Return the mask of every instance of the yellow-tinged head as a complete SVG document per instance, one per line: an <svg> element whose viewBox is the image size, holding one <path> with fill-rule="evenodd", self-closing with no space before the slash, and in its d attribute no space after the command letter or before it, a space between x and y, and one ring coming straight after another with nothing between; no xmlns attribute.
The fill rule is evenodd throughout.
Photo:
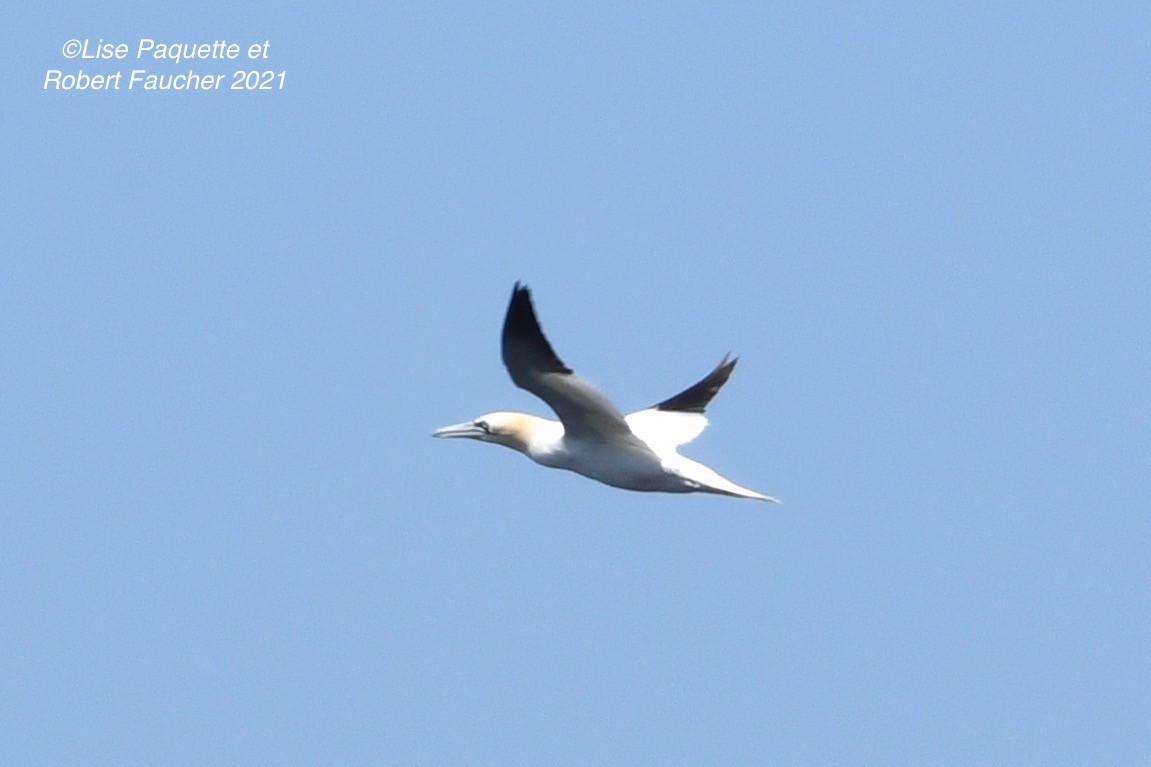
<svg viewBox="0 0 1151 767"><path fill-rule="evenodd" d="M536 424L540 419L534 416L512 412L495 412L479 417L472 421L446 426L436 430L432 436L442 438L466 438L503 445L524 453L531 443Z"/></svg>

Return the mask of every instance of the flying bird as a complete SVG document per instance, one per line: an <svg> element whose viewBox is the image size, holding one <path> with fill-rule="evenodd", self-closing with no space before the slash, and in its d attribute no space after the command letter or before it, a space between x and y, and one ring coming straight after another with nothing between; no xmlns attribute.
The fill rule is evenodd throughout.
<svg viewBox="0 0 1151 767"><path fill-rule="evenodd" d="M559 422L517 412L493 412L470 421L439 428L432 436L443 438L465 438L502 445L517 450L543 466L569 470L611 486L630 490L680 493L703 492L779 503L776 499L735 484L706 466L679 454L676 448L696 438L706 426L705 408L729 378L737 360L726 355L716 368L696 384L655 405L625 416L600 389L577 375L561 361L542 332L527 286L515 283L502 330L502 359L515 385L538 396L556 412Z"/></svg>

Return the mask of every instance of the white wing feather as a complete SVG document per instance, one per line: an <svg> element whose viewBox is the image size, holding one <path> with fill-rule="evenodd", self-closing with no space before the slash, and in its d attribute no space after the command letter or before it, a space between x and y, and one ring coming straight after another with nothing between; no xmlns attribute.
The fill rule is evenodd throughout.
<svg viewBox="0 0 1151 767"><path fill-rule="evenodd" d="M676 447L694 440L708 426L708 421L704 414L661 410L649 408L626 415L625 420L631 431L657 453L674 452Z"/></svg>

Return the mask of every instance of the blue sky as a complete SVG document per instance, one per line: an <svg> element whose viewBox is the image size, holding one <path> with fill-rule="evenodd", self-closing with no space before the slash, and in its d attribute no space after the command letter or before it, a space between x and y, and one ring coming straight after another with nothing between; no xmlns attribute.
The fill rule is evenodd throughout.
<svg viewBox="0 0 1151 767"><path fill-rule="evenodd" d="M1151 494L1148 490L1151 196L1148 13L1144 5L1013 4L751 7L336 4L304 10L259 3L115 8L62 4L10 11L6 26L0 298L0 515L0 761L6 764L190 765L255 764L1139 764L1151 743ZM545 329L564 360L632 410L677 392L733 350L742 362L710 411L712 427L685 451L737 482L784 499L781 508L717 497L631 494L536 466L505 449L431 440L431 429L496 409L548 410L509 382L498 357L498 327L514 280L531 284ZM47 68L109 72L140 63L66 61L60 48L69 38L140 39L269 42L268 68L286 73L282 92L43 92ZM142 63L160 73L234 71L234 62Z"/></svg>

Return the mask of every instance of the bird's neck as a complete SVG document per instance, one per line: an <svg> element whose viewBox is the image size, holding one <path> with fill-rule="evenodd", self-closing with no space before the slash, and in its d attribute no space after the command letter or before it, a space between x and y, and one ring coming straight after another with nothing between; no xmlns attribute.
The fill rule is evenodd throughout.
<svg viewBox="0 0 1151 767"><path fill-rule="evenodd" d="M515 428L510 431L500 443L517 450L535 460L555 452L562 444L564 430L561 423L532 415L516 413Z"/></svg>

